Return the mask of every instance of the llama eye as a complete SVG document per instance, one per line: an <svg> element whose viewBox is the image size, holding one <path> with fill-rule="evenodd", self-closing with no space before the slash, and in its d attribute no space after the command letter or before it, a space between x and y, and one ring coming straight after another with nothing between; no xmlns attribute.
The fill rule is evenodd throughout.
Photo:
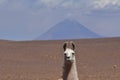
<svg viewBox="0 0 120 80"><path fill-rule="evenodd" d="M74 53L71 54L74 55Z"/></svg>
<svg viewBox="0 0 120 80"><path fill-rule="evenodd" d="M67 55L65 54L64 54L65 56Z"/></svg>

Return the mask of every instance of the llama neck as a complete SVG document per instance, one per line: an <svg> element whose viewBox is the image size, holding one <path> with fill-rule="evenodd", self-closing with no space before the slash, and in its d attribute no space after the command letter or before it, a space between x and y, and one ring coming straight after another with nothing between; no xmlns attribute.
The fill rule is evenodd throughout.
<svg viewBox="0 0 120 80"><path fill-rule="evenodd" d="M63 80L79 80L78 77L76 65L76 61L74 57L74 60L72 64L69 64L65 62L64 70L63 75Z"/></svg>

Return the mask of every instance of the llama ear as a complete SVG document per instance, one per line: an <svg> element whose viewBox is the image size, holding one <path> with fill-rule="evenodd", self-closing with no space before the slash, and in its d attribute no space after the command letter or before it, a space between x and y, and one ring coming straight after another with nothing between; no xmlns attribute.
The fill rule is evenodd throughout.
<svg viewBox="0 0 120 80"><path fill-rule="evenodd" d="M63 44L63 48L65 52L68 42L66 42Z"/></svg>
<svg viewBox="0 0 120 80"><path fill-rule="evenodd" d="M73 41L70 41L71 46L72 44L72 49L75 50L75 45Z"/></svg>

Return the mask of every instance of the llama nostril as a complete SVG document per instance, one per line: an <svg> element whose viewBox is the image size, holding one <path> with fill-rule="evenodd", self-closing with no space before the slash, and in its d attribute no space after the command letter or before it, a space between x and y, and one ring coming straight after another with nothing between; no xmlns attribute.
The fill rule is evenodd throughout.
<svg viewBox="0 0 120 80"><path fill-rule="evenodd" d="M70 57L67 57L68 60Z"/></svg>

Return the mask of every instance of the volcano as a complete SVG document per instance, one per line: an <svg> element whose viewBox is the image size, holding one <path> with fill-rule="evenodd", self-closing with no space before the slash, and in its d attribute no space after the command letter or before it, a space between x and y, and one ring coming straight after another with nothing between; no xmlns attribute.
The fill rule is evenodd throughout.
<svg viewBox="0 0 120 80"><path fill-rule="evenodd" d="M100 38L101 36L90 30L86 27L79 23L78 21L69 19L66 19L62 21L57 24L48 30L37 38L37 40L55 40L70 39L79 39L94 38Z"/></svg>

